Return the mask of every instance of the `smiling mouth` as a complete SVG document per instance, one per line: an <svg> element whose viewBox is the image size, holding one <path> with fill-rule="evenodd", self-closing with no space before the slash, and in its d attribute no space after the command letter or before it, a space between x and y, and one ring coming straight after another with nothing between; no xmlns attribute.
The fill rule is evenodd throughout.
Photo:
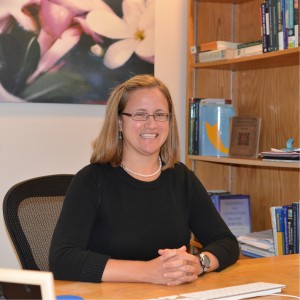
<svg viewBox="0 0 300 300"><path fill-rule="evenodd" d="M141 134L141 137L144 138L149 139L158 137L158 134L151 134L147 133L149 134Z"/></svg>

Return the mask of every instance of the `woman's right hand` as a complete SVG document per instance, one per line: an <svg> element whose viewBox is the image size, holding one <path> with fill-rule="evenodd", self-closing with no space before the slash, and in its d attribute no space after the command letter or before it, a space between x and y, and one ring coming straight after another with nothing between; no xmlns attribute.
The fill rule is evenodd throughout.
<svg viewBox="0 0 300 300"><path fill-rule="evenodd" d="M147 262L147 272L149 275L149 282L157 284L173 285L177 285L196 280L198 278L197 274L199 273L199 260L193 255L187 252L185 246L177 249L163 249L159 250L160 257Z"/></svg>

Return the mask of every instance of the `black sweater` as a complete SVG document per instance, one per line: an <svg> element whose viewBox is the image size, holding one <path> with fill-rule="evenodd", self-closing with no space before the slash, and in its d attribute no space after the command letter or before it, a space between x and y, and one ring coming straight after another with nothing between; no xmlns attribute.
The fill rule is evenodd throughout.
<svg viewBox="0 0 300 300"><path fill-rule="evenodd" d="M219 260L221 270L232 264L238 259L239 249L236 238L230 231L216 210L207 192L193 172L188 169L184 164L178 163L175 168L164 170L156 180L149 182L140 181L130 176L120 167L113 167L109 165L91 164L85 167L76 174L68 190L60 216L53 236L49 258L50 268L56 279L95 282L101 281L103 271L108 259L139 260L145 261L157 258L159 249L170 248L178 248L184 245L188 246L192 232L207 251L213 253Z"/></svg>

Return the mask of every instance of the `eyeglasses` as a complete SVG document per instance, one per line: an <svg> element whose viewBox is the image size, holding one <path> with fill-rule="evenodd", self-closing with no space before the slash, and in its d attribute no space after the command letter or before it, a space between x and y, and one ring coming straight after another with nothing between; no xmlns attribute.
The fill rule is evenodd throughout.
<svg viewBox="0 0 300 300"><path fill-rule="evenodd" d="M161 113L159 112L152 115L149 114L145 112L137 112L132 114L123 112L121 115L124 115L132 118L132 120L139 121L146 121L151 116L153 117L155 121L164 122L169 120L171 115L172 114L166 113Z"/></svg>

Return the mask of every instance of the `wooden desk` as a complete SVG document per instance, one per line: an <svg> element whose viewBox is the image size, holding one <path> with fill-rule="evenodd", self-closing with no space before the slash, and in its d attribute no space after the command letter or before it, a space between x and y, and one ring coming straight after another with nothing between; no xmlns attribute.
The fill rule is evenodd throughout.
<svg viewBox="0 0 300 300"><path fill-rule="evenodd" d="M284 283L287 287L283 290L283 294L299 296L299 268L300 254L282 256L241 260L219 273L213 272L200 277L192 283L185 284L178 286L169 287L161 285L138 283L103 283L99 284L64 281L55 281L55 285L56 295L75 295L83 297L85 299L146 299L191 292L203 290L261 281L275 283ZM274 296L266 296L259 298L264 300L269 299L274 299ZM286 300L290 298L276 296L276 300Z"/></svg>

